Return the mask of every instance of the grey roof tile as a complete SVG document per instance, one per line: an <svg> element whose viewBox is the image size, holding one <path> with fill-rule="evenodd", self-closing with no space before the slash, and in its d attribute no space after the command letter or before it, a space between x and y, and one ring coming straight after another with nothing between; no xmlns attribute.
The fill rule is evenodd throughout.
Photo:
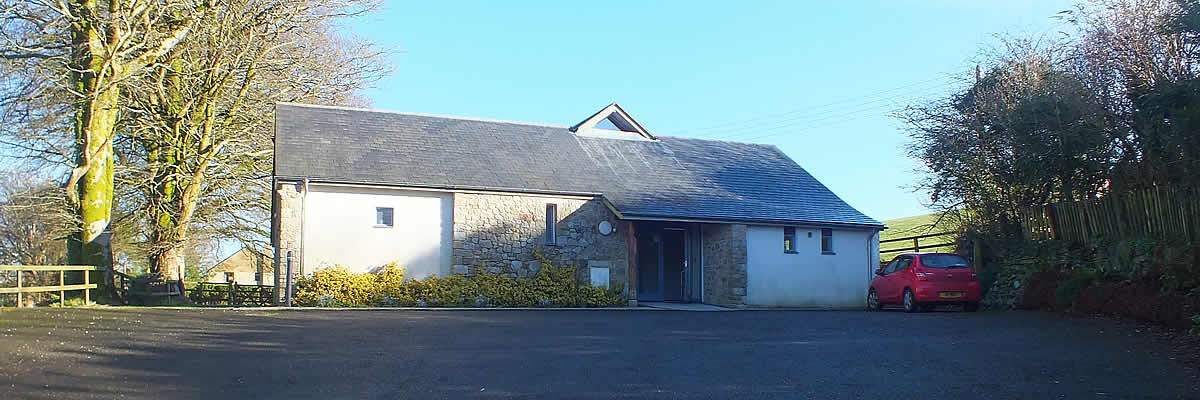
<svg viewBox="0 0 1200 400"><path fill-rule="evenodd" d="M576 136L563 126L496 121L281 103L277 106L275 175L324 181L450 188L466 188L540 192L601 194L623 213L628 216L792 223L812 223L883 226L877 221L852 208L774 146L658 135L658 141L623 140Z"/></svg>

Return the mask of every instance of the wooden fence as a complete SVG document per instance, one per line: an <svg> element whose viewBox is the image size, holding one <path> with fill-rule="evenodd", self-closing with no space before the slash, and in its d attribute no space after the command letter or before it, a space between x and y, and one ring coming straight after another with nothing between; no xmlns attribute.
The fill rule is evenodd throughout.
<svg viewBox="0 0 1200 400"><path fill-rule="evenodd" d="M239 285L235 283L199 283L186 290L188 297L194 304L204 305L253 306L274 306L274 287L262 285Z"/></svg>
<svg viewBox="0 0 1200 400"><path fill-rule="evenodd" d="M83 291L84 304L92 304L90 290L96 289L98 285L90 283L89 273L96 268L92 266L0 266L0 273L16 272L16 287L6 288L0 288L0 294L17 294L17 307L23 306L23 299L26 294L35 293L58 292L60 306L65 306L65 292L70 291ZM24 272L36 273L41 272L58 272L58 286L27 286L23 280ZM82 271L83 284L65 285L65 271Z"/></svg>
<svg viewBox="0 0 1200 400"><path fill-rule="evenodd" d="M1082 201L1057 203L1024 209L1020 215L1022 228L1027 238L1038 240L1053 239L1087 243L1099 236L1121 239L1136 237L1147 237L1167 240L1181 239L1193 242L1200 238L1200 188L1154 188Z"/></svg>
<svg viewBox="0 0 1200 400"><path fill-rule="evenodd" d="M163 302L170 306L176 301L183 302L184 293L180 290L182 283L178 280L170 280L152 279L148 277L133 277L117 271L112 271L114 289L118 296L127 304L150 305L157 305Z"/></svg>
<svg viewBox="0 0 1200 400"><path fill-rule="evenodd" d="M941 232L882 240L880 240L880 248L881 260L883 259L883 255L891 253L914 252L919 252L923 250L932 250L952 251L955 245L952 241L955 234L954 232ZM935 239L933 238L941 239L932 244L921 245L921 239ZM897 247L885 245L889 243L908 243L911 242L911 246ZM946 241L947 237L952 240L948 243ZM951 247L951 249L947 250L946 247ZM890 247L885 250L884 247Z"/></svg>

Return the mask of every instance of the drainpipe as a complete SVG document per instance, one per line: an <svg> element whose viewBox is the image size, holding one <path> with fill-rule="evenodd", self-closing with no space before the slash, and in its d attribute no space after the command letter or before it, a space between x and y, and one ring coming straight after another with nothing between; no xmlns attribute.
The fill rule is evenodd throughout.
<svg viewBox="0 0 1200 400"><path fill-rule="evenodd" d="M293 288L292 280L293 264L293 251L287 251L285 261L286 267L285 271L286 275L285 280L285 307L292 307Z"/></svg>
<svg viewBox="0 0 1200 400"><path fill-rule="evenodd" d="M871 234L868 235L866 242L868 262L868 274L868 285L872 279L873 280L877 268L879 263L874 259L873 254L873 250L872 243L874 238L881 232L877 230L873 230Z"/></svg>
<svg viewBox="0 0 1200 400"><path fill-rule="evenodd" d="M305 244L306 230L305 232L306 220L306 209L307 195L309 191L309 178L303 178L301 217L299 256L300 257L299 264L299 271L302 276L306 272L304 262Z"/></svg>

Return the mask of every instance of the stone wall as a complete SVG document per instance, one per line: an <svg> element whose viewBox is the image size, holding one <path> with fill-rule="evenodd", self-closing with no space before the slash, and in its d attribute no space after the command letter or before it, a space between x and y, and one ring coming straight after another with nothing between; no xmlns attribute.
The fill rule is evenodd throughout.
<svg viewBox="0 0 1200 400"><path fill-rule="evenodd" d="M747 266L746 225L734 224L701 224L703 263L704 299L706 303L730 307L744 307L746 303L746 270Z"/></svg>
<svg viewBox="0 0 1200 400"><path fill-rule="evenodd" d="M996 277L991 288L987 291L985 296L981 300L981 305L987 309L994 309L1009 310L1018 308L1022 304L1025 287L1025 283L1017 274L1011 273L999 273Z"/></svg>
<svg viewBox="0 0 1200 400"><path fill-rule="evenodd" d="M541 267L534 255L535 249L558 266L575 266L580 282L588 282L591 267L608 267L610 287L627 288L627 247L624 232L613 232L608 235L601 235L596 226L602 221L609 221L614 227L619 226L615 216L599 199L565 198L528 195L455 193L453 202L454 208L452 272L467 274L483 271L518 278L533 277ZM556 204L558 221L555 225L557 240L553 245L545 244L546 204Z"/></svg>
<svg viewBox="0 0 1200 400"><path fill-rule="evenodd" d="M288 253L292 253L293 281L300 276L299 266L301 258L300 247L302 212L302 206L301 183L278 183L273 202L273 236L275 252L274 257L274 279L276 298L283 302L285 293L286 277Z"/></svg>

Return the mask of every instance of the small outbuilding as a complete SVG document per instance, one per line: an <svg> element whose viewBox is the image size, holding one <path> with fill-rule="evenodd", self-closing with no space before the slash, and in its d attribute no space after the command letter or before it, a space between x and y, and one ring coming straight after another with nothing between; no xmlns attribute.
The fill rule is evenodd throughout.
<svg viewBox="0 0 1200 400"><path fill-rule="evenodd" d="M248 247L243 247L219 262L209 271L206 283L236 283L240 285L274 285L274 275L270 259L267 255Z"/></svg>

